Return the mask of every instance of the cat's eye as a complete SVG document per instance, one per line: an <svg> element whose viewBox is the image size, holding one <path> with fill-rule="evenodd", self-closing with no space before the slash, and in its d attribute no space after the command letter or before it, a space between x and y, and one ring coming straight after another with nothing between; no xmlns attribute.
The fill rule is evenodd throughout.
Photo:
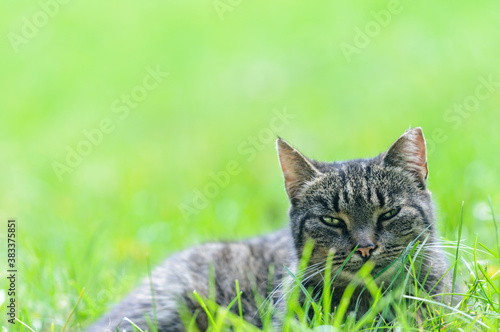
<svg viewBox="0 0 500 332"><path fill-rule="evenodd" d="M399 207L392 209L380 215L378 219L379 222L388 220L392 218L398 214L400 212L401 208Z"/></svg>
<svg viewBox="0 0 500 332"><path fill-rule="evenodd" d="M345 225L343 220L329 216L323 216L319 219L329 226L338 227L343 227L343 225Z"/></svg>

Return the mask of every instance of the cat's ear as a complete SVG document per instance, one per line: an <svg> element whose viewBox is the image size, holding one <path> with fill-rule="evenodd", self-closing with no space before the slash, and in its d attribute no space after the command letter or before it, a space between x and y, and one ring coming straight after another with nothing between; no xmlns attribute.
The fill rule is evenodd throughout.
<svg viewBox="0 0 500 332"><path fill-rule="evenodd" d="M279 159L285 182L286 189L289 199L293 202L297 197L297 195L301 188L308 182L319 176L321 174L311 163L308 159L284 140L278 137L276 144Z"/></svg>
<svg viewBox="0 0 500 332"><path fill-rule="evenodd" d="M383 156L383 161L385 164L402 168L412 174L419 185L424 188L428 173L426 154L426 145L424 136L421 128L417 127L408 130L387 150Z"/></svg>

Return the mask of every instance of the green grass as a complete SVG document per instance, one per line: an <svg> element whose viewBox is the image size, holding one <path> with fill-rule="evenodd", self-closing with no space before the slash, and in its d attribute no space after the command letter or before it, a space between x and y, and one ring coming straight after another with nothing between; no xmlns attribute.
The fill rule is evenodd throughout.
<svg viewBox="0 0 500 332"><path fill-rule="evenodd" d="M285 110L294 116L272 134L282 136L310 157L325 160L371 157L386 149L408 126L422 126L429 148L429 186L436 202L440 235L457 242L461 203L465 201L457 277L467 281L473 304L458 309L470 315L485 317L498 306L498 246L493 210L499 211L500 195L499 115L500 91L497 86L472 110L452 111L475 93L482 79L500 80L498 31L500 4L497 0L432 2L401 1L402 10L348 62L340 50L341 43L354 43L355 30L374 20L373 13L388 9L388 1L331 2L243 1L220 19L211 1L176 1L122 2L72 1L59 7L58 12L15 52L9 41L9 33L21 33L26 20L42 10L38 1L0 2L0 115L0 220L17 217L19 319L37 331L61 330L85 287L85 293L68 323L67 332L87 326L147 276L147 253L153 266L175 251L210 240L234 240L268 232L286 226L287 201L272 139L266 136L273 120L273 110ZM94 130L108 117L115 127L60 181L53 168L53 162L65 163L68 151L87 139L83 132ZM127 114L113 108L113 102L143 83L148 69L158 66L169 75ZM185 219L178 207L191 203L196 192L214 182L211 174L226 170L233 160L239 168L201 210ZM0 293L6 289L5 260L0 258ZM6 325L3 311L1 323L13 331L28 331L26 327ZM5 228L0 228L0 248L6 248ZM432 322L451 319L443 310ZM414 324L399 313L400 324ZM472 257L468 265L463 265L465 252ZM252 147L252 136L259 136L258 145Z"/></svg>
<svg viewBox="0 0 500 332"><path fill-rule="evenodd" d="M427 243L427 239L414 240L394 263L395 271L392 279L389 284L379 288L374 281L384 270L375 275L370 274L374 265L366 263L358 272L344 292L339 307L330 308L332 284L345 263L333 274L331 270L332 254L327 258L323 270L323 291L320 298L314 298L313 290L304 288L301 281L315 271L307 270L308 263L312 250L312 242L306 245L302 259L299 264L299 273L294 274L287 269L291 282L284 281L283 290L286 297L285 311L279 314L282 318L280 330L285 331L425 331L497 331L500 327L500 291L498 279L500 272L488 273L487 268L476 259L478 251L487 252L492 261L499 261L500 257L481 245L487 251L468 247L456 242L456 257L447 272L453 275L453 282L458 284L458 289L447 290L442 294L429 295L424 289L427 278L420 282L421 266L422 259L425 259L425 249L432 245ZM195 290L194 296L208 317L209 331L259 331L262 330L245 321L242 314L239 285L236 279L235 286L237 297L226 307L218 306L213 299L200 297ZM347 311L349 303L357 300L353 293L358 286L371 294L373 301L369 310L360 317L356 317L357 308L352 312ZM270 300L256 298L264 324L263 331L275 331L277 326L269 317L278 310ZM193 317L184 317L185 325L188 331L196 331L195 317L197 313ZM457 280L457 268L464 272ZM150 331L156 331L155 324L150 324ZM449 247L451 243L443 242L444 247ZM453 303L453 296L460 298ZM231 310L233 306L238 306L236 310ZM346 260L354 253L355 248ZM446 294L446 299L440 296Z"/></svg>

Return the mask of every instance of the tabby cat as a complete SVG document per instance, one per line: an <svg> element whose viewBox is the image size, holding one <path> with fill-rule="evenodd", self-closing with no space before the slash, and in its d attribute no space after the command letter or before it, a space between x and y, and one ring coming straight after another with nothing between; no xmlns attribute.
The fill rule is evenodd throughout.
<svg viewBox="0 0 500 332"><path fill-rule="evenodd" d="M155 307L154 311L150 281L146 281L89 330L100 331L122 329L133 330L128 322L121 319L127 317L143 330L148 329L148 321L153 323L156 316L158 331L185 331L186 322L182 318L197 312L196 325L202 331L207 329L208 319L199 303L193 296L193 290L206 299L213 296L218 304L226 306L236 297L235 280L239 280L243 317L257 326L262 326L254 292L274 303L277 313L284 297L281 291L289 276L284 267L295 273L306 243L314 243L307 271L303 281L305 287L321 293L324 267L330 251L334 252L331 272L340 271L333 282L332 309L338 305L345 288L352 280L358 270L368 261L373 263L372 275L378 285L389 285L395 272L395 262L416 239L433 245L426 249L419 280L430 294L438 294L451 289L451 278L444 275L448 267L443 251L437 245L434 210L430 192L425 185L428 173L424 135L419 127L405 132L388 150L373 158L334 162L319 162L307 158L281 138L277 138L277 150L290 203L289 215L290 223L288 228L270 234L236 243L209 243L175 254L152 272ZM368 292L362 292L359 285L347 310L353 310L356 301L358 316L369 309L371 299ZM214 277L213 286L216 294L209 295L209 279ZM350 260L339 270L350 254ZM280 286L274 291L268 285ZM268 280L270 274L274 280Z"/></svg>

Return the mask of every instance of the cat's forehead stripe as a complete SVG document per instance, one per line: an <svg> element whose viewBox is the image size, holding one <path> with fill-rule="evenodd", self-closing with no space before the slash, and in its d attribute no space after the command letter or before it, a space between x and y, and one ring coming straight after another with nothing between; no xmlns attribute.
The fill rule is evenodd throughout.
<svg viewBox="0 0 500 332"><path fill-rule="evenodd" d="M339 195L336 191L333 196L333 207L336 212L337 212L341 211L339 209Z"/></svg>
<svg viewBox="0 0 500 332"><path fill-rule="evenodd" d="M381 207L385 206L385 198L380 189L378 187L376 190L376 196L378 200L378 202Z"/></svg>
<svg viewBox="0 0 500 332"><path fill-rule="evenodd" d="M342 197L343 199L342 203L347 205L348 203L349 205L349 201L348 192L346 190L342 190Z"/></svg>
<svg viewBox="0 0 500 332"><path fill-rule="evenodd" d="M369 196L370 190L369 192L368 181L366 174L366 168L364 168L364 174L366 175L361 178L363 180L361 181L362 191L363 197L365 198L367 202L370 202Z"/></svg>

